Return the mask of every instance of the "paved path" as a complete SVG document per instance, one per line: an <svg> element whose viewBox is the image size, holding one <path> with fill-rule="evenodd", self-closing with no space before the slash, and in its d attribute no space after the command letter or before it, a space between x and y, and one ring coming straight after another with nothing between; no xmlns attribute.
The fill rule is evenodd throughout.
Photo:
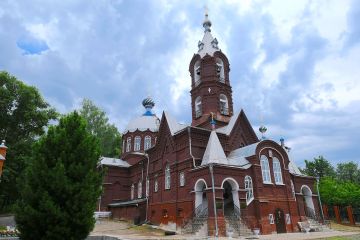
<svg viewBox="0 0 360 240"><path fill-rule="evenodd" d="M162 230L153 229L149 226L140 226L134 227L126 222L104 221L99 224L96 224L95 228L91 235L96 236L109 236L116 237L121 240L130 239L182 239L186 240L199 239L214 239L214 238L194 236L195 235L183 235L165 236ZM330 231L323 232L299 233L274 234L270 235L263 235L259 236L259 239L266 240L300 240L319 239L328 237L339 236L348 236L358 234L359 238L355 237L354 239L360 239L360 232L344 232L332 230L328 230ZM226 239L230 239L227 237L219 238L219 240ZM244 238L235 238L238 239L247 239L243 237Z"/></svg>

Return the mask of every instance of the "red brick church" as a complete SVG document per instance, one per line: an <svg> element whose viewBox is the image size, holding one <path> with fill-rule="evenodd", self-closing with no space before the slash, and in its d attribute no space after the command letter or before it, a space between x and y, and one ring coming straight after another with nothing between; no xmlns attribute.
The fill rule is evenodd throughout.
<svg viewBox="0 0 360 240"><path fill-rule="evenodd" d="M192 123L188 125L180 124L167 111L159 118L153 113L154 101L148 97L142 103L145 108L145 113L129 123L124 132L122 146L123 152L119 159L101 157L101 166L107 169L103 184L103 192L99 204L102 211L111 211L113 218L133 220L137 222L148 222L171 227L175 230L192 233L202 231L209 235L224 235L230 231L240 233L258 228L262 234L293 232L298 231L297 222L319 214L318 199L315 187L316 179L302 174L289 156L282 138L279 143L264 137L258 138L243 110L234 111L231 82L229 77L230 67L229 60L219 48L217 39L211 35L211 23L206 15L203 25L204 29L203 39L198 44L198 51L190 61ZM262 126L259 132L264 133L267 129Z"/></svg>

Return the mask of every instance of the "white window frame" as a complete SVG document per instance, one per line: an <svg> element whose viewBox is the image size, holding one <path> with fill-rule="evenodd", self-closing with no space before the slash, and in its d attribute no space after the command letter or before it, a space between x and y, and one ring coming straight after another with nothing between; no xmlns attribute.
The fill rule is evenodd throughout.
<svg viewBox="0 0 360 240"><path fill-rule="evenodd" d="M170 170L170 166L168 163L165 168L165 188L166 190L170 189L171 185L171 177Z"/></svg>
<svg viewBox="0 0 360 240"><path fill-rule="evenodd" d="M254 199L253 186L252 178L249 176L245 176L245 182L244 180L245 184L246 196L246 202L248 206Z"/></svg>
<svg viewBox="0 0 360 240"><path fill-rule="evenodd" d="M226 95L225 94L221 94L219 95L220 107L221 113L224 115L228 115L229 113L229 108L228 99Z"/></svg>
<svg viewBox="0 0 360 240"><path fill-rule="evenodd" d="M156 178L154 182L154 192L158 192L158 179Z"/></svg>
<svg viewBox="0 0 360 240"><path fill-rule="evenodd" d="M141 147L141 138L140 136L136 136L134 139L134 151L140 151Z"/></svg>
<svg viewBox="0 0 360 240"><path fill-rule="evenodd" d="M126 152L132 151L131 150L131 137L128 137L127 139Z"/></svg>
<svg viewBox="0 0 360 240"><path fill-rule="evenodd" d="M185 186L185 173L184 172L180 172L179 179L180 177L180 182L179 180L180 183L181 188L183 186Z"/></svg>
<svg viewBox="0 0 360 240"><path fill-rule="evenodd" d="M149 192L150 182L148 178L146 181L146 197L149 197Z"/></svg>
<svg viewBox="0 0 360 240"><path fill-rule="evenodd" d="M268 219L269 217L269 222L270 224L274 224L274 215L273 214L269 214Z"/></svg>
<svg viewBox="0 0 360 240"><path fill-rule="evenodd" d="M151 136L145 136L144 141L144 150L146 150L150 148L151 148Z"/></svg>
<svg viewBox="0 0 360 240"><path fill-rule="evenodd" d="M285 216L285 220L286 224L289 224L287 225L291 224L291 219L290 214L286 214Z"/></svg>
<svg viewBox="0 0 360 240"><path fill-rule="evenodd" d="M264 155L262 155L261 158L260 163L261 161L261 169L262 173L263 183L270 184L272 184L271 177L270 169L269 165L269 161L267 157Z"/></svg>
<svg viewBox="0 0 360 240"><path fill-rule="evenodd" d="M279 159L275 157L273 157L273 170L274 174L275 184L279 184L282 185L283 183L282 175L281 166Z"/></svg>
<svg viewBox="0 0 360 240"><path fill-rule="evenodd" d="M294 184L292 180L289 181L291 181L291 186L292 196L296 201L296 197Z"/></svg>
<svg viewBox="0 0 360 240"><path fill-rule="evenodd" d="M133 183L131 186L131 200L135 199L134 198L134 191L135 187Z"/></svg>
<svg viewBox="0 0 360 240"><path fill-rule="evenodd" d="M198 96L197 98L196 96L195 103L195 116L198 117L202 116L202 100L200 96Z"/></svg>
<svg viewBox="0 0 360 240"><path fill-rule="evenodd" d="M141 179L138 183L138 198L142 198L142 182Z"/></svg>

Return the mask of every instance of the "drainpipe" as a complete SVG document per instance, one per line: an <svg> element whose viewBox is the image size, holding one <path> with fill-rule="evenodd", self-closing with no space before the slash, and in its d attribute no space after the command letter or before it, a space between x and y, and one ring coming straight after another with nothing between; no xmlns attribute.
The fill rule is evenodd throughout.
<svg viewBox="0 0 360 240"><path fill-rule="evenodd" d="M193 162L193 166L195 169L196 165L195 158L192 153L192 149L191 136L191 127L187 127L188 131L189 139L189 147L190 155L192 158Z"/></svg>
<svg viewBox="0 0 360 240"><path fill-rule="evenodd" d="M211 175L212 185L213 199L214 205L213 203L214 208L215 222L215 235L217 239L218 236L218 223L217 216L216 205L215 190L214 181L213 168L213 164L211 164L210 163L209 168Z"/></svg>
<svg viewBox="0 0 360 240"><path fill-rule="evenodd" d="M320 180L319 176L316 177L317 185L317 190L319 202L320 206L321 214L322 221L324 222L324 217L322 205L320 196L319 187L319 178Z"/></svg>

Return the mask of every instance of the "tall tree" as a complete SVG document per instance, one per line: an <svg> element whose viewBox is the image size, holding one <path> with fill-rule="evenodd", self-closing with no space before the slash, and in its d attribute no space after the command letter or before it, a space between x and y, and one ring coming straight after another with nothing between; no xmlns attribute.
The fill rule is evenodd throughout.
<svg viewBox="0 0 360 240"><path fill-rule="evenodd" d="M104 111L98 107L90 100L84 99L81 106L80 113L82 117L84 117L87 122L87 128L89 132L90 132L99 139L100 145L101 155L108 157L119 157L121 149L121 135L115 125L109 123L109 120Z"/></svg>
<svg viewBox="0 0 360 240"><path fill-rule="evenodd" d="M31 162L22 181L21 198L17 204L15 216L21 239L27 240L38 239L64 239L75 240L85 239L93 228L95 222L93 214L96 207L96 203L101 191L101 176L96 168L100 153L97 139L86 130L86 121L76 112L74 112L60 119L59 125L50 127L46 136L42 137L35 145Z"/></svg>
<svg viewBox="0 0 360 240"><path fill-rule="evenodd" d="M337 178L342 181L347 181L355 183L360 184L360 169L359 169L357 164L351 161L346 163L341 163L337 164L336 175L337 173Z"/></svg>
<svg viewBox="0 0 360 240"><path fill-rule="evenodd" d="M302 171L303 173L308 175L322 178L323 177L334 177L335 175L335 171L333 167L328 160L327 160L322 156L317 157L319 158L314 158L314 161L311 161L305 160L305 167Z"/></svg>
<svg viewBox="0 0 360 240"><path fill-rule="evenodd" d="M5 139L8 147L7 158L6 163L0 185L0 211L4 209L7 205L11 205L18 198L18 190L15 184L18 176L21 176L26 164L26 160L31 150L31 146L35 139L44 133L44 129L52 119L56 119L57 115L56 111L43 99L39 92L35 87L29 86L20 81L15 77L6 72L0 72L0 138Z"/></svg>

